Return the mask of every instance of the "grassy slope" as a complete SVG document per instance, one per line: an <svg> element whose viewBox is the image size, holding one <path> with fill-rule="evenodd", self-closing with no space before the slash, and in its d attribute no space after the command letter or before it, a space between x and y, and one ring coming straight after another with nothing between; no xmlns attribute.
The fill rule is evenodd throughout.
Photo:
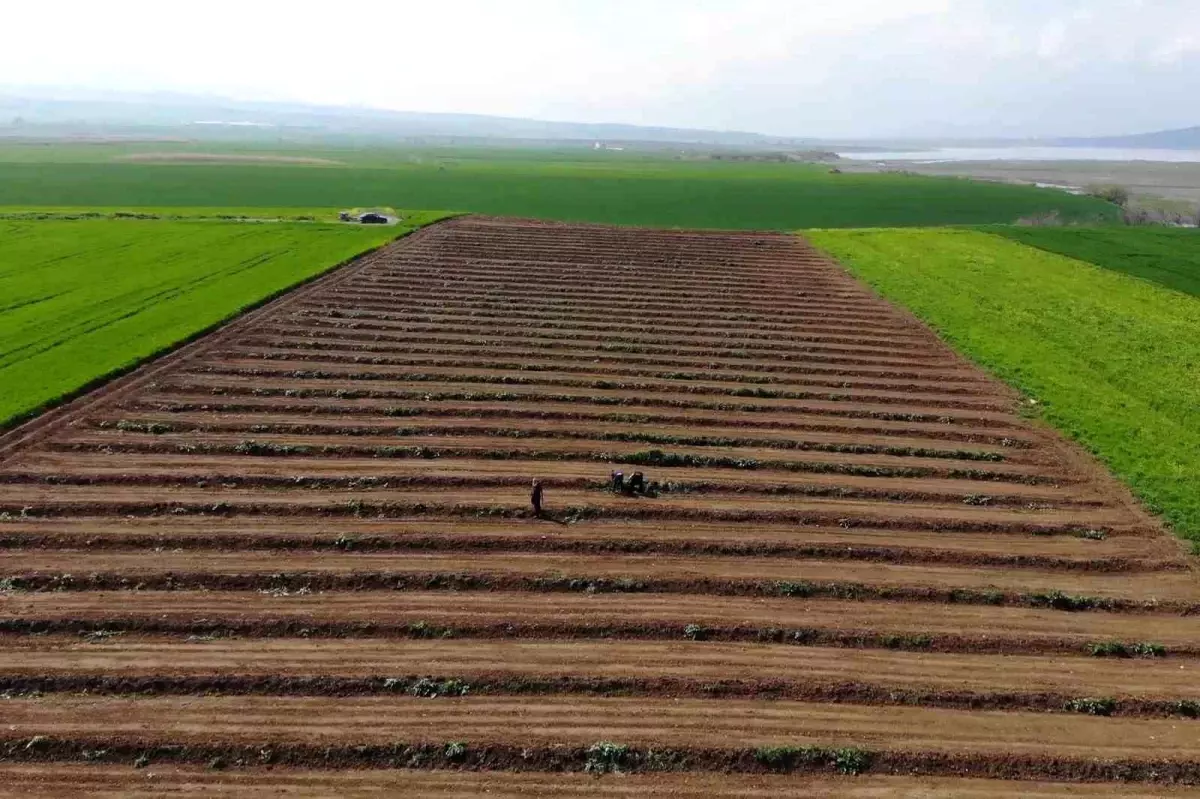
<svg viewBox="0 0 1200 799"><path fill-rule="evenodd" d="M0 222L0 427L103 376L128 367L227 318L250 305L401 234L406 228L375 228L297 223L241 224L235 222L85 221Z"/></svg>
<svg viewBox="0 0 1200 799"><path fill-rule="evenodd" d="M878 231L813 231L807 236L884 294L924 318L955 348L1041 402L1045 419L1094 452L1148 504L1185 536L1200 543L1200 301L1127 276L981 232L944 230L882 230Z"/></svg>
<svg viewBox="0 0 1200 799"><path fill-rule="evenodd" d="M1012 227L997 228L992 231L1017 241L1132 275L1196 296L1200 296L1200 230L1145 227L1111 228L1046 228Z"/></svg>
<svg viewBox="0 0 1200 799"><path fill-rule="evenodd" d="M453 157L377 153L360 156L359 165L325 166L23 162L0 160L0 206L198 206L327 207L381 205L455 209L485 213L645 226L790 229L805 226L854 226L1004 223L1056 209L1067 219L1115 219L1116 207L1093 199L1028 187L898 175L830 174L826 168L789 164L686 162L613 154L615 158L548 156L546 161L482 156L466 157L454 150Z"/></svg>

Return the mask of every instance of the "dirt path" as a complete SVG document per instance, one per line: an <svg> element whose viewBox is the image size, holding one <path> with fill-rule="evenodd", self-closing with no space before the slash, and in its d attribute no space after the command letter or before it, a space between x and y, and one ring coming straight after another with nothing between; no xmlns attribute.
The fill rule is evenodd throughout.
<svg viewBox="0 0 1200 799"><path fill-rule="evenodd" d="M549 799L553 797L588 797L592 799L846 799L1007 799L1018 794L1026 799L1182 799L1200 796L1200 789L1096 783L1078 784L942 778L686 774L597 776L589 774L557 774L388 769L343 771L256 769L222 772L207 769L155 766L140 771L128 767L52 765L0 766L0 798L5 799L74 799L82 794L95 799L150 799L168 795L202 796L211 799L288 796L294 799L328 799L332 794L345 799L372 799L392 795L465 799L482 795L502 799Z"/></svg>

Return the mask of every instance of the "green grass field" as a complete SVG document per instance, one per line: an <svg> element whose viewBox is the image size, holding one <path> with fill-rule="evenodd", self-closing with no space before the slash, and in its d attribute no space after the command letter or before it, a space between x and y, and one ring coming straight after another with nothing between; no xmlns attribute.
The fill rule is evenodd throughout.
<svg viewBox="0 0 1200 799"><path fill-rule="evenodd" d="M213 221L0 221L0 428L101 378L127 368L226 319L245 308L412 229L404 226L368 227L306 223L240 223ZM432 221L438 214L409 214L410 224Z"/></svg>
<svg viewBox="0 0 1200 799"><path fill-rule="evenodd" d="M669 154L482 148L391 150L223 148L217 145L192 145L191 151L315 158L338 162L332 165L252 163L138 163L120 159L165 148L177 155L190 149L179 144L0 146L0 205L24 207L331 207L381 205L643 226L766 229L1008 223L1023 217L1056 211L1067 221L1115 222L1119 209L1100 200L1032 187L894 174L831 174L829 167L789 163L740 163L673 159Z"/></svg>
<svg viewBox="0 0 1200 799"><path fill-rule="evenodd" d="M63 206L54 207L0 206L0 221L27 221L104 219L121 220L151 218L172 221L192 220L227 221L282 221L337 222L340 209L330 208L208 207L174 207L114 206L110 207L88 206L77 207ZM402 223L411 226L421 226L424 212L404 212L419 215L402 219Z"/></svg>
<svg viewBox="0 0 1200 799"><path fill-rule="evenodd" d="M1200 298L1200 231L1191 229L1147 227L1065 228L998 227L992 231L1031 246L1083 260L1099 266L1133 275Z"/></svg>
<svg viewBox="0 0 1200 799"><path fill-rule="evenodd" d="M816 245L830 252L889 299L905 306L927 321L955 348L1038 401L1044 419L1095 453L1181 535L1200 543L1200 301L1129 276L978 231L946 230L823 231L806 233Z"/></svg>

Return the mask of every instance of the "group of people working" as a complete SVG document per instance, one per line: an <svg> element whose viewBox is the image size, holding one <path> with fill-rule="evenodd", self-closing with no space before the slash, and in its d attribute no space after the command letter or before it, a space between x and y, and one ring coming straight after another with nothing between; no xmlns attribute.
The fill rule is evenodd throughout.
<svg viewBox="0 0 1200 799"><path fill-rule="evenodd" d="M610 476L610 484L613 492L630 496L648 494L649 484L641 471L635 472L626 480L622 471L613 471ZM544 488L540 480L534 479L532 483L532 487L530 500L535 518L541 518L543 510Z"/></svg>

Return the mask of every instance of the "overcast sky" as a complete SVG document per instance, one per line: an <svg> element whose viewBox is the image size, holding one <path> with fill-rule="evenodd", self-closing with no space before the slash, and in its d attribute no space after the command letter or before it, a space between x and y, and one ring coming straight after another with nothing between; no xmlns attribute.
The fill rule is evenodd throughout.
<svg viewBox="0 0 1200 799"><path fill-rule="evenodd" d="M300 101L420 111L467 112L548 119L748 130L782 135L834 137L917 135L1073 135L1131 132L1200 125L1200 0L528 0L377 0L373 2L218 0L184 4L164 0L6 1L0 33L0 84L213 93L245 99Z"/></svg>

